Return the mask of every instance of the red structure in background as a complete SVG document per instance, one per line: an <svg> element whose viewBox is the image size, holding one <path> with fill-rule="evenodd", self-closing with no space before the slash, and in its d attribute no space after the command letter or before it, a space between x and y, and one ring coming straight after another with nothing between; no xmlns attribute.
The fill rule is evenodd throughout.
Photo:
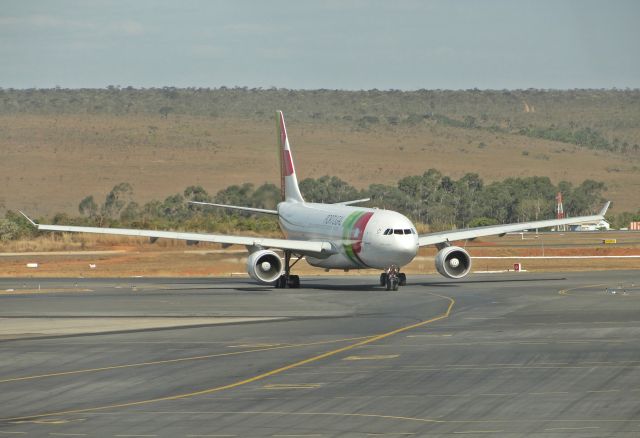
<svg viewBox="0 0 640 438"><path fill-rule="evenodd" d="M563 207L562 194L561 192L558 192L556 196L556 213L557 219L564 219L565 217L564 211ZM557 227L557 231L566 231L566 225L561 225Z"/></svg>

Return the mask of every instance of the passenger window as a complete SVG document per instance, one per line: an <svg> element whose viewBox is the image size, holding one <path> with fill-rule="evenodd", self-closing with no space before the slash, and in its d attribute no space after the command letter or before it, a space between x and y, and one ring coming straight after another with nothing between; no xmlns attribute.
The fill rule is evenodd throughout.
<svg viewBox="0 0 640 438"><path fill-rule="evenodd" d="M394 234L401 234L399 235L403 234L403 230L401 229L397 229L393 230Z"/></svg>

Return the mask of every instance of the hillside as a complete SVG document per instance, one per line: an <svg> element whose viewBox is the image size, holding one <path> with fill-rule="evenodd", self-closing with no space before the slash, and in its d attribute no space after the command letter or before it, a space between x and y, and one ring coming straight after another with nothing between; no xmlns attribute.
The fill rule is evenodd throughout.
<svg viewBox="0 0 640 438"><path fill-rule="evenodd" d="M80 200L90 193L101 199L117 182L131 182L137 200L161 199L195 183L214 193L232 184L278 182L273 110L284 109L300 177L335 175L359 188L374 183L394 183L404 176L421 174L430 167L457 178L468 172L476 172L488 182L511 176L549 176L554 183L563 180L578 183L590 178L607 183L606 197L614 201L613 212L638 210L640 185L640 90L504 91L373 91L351 92L326 90L310 91L228 89L215 90L137 89L113 89L105 90L0 90L0 146L2 150L0 202L10 209L22 208L39 215L60 211L75 213Z"/></svg>

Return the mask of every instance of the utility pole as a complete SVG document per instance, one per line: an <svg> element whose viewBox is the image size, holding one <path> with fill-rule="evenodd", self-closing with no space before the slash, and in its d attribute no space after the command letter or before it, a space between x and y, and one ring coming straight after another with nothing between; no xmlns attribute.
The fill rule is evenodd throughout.
<svg viewBox="0 0 640 438"><path fill-rule="evenodd" d="M564 213L562 197L562 193L558 192L556 196L556 218L559 219L564 219L565 217ZM566 225L560 225L556 227L557 232L558 231L566 231Z"/></svg>

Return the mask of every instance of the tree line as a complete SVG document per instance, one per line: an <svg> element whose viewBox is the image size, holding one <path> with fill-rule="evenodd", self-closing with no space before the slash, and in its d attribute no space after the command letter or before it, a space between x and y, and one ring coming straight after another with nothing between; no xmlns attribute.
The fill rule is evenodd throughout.
<svg viewBox="0 0 640 438"><path fill-rule="evenodd" d="M334 203L364 198L371 198L364 206L395 210L405 214L421 228L432 231L554 218L555 198L558 191L563 192L564 210L568 217L593 214L601 208L604 202L603 193L607 189L604 183L588 179L577 185L564 181L555 185L546 177L509 178L487 184L475 173L468 173L456 180L434 169L429 169L421 175L404 177L394 185L374 184L360 190L334 176L304 179L300 183L301 192L308 202ZM90 194L79 202L77 217L61 213L49 218L40 218L40 222L50 222L57 224L181 230L190 231L231 233L236 232L278 233L278 224L274 217L191 204L187 201L211 202L269 209L275 209L280 199L280 188L268 182L257 187L252 184L232 185L211 195L202 186L191 186L162 200L154 200L141 204L134 200L134 189L128 182L115 185L100 203ZM0 241L32 237L38 234L22 216L9 210L4 219L0 219ZM631 220L640 220L640 210L636 213L628 212L607 216L614 227L627 226Z"/></svg>

